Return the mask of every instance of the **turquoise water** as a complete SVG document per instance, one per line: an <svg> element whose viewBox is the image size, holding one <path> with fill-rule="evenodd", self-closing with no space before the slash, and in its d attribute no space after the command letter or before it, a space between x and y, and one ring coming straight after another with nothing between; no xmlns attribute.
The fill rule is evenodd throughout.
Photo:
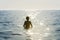
<svg viewBox="0 0 60 40"><path fill-rule="evenodd" d="M60 10L40 10L32 11L18 10L0 10L0 40L60 40ZM25 18L26 16L30 16L30 20L32 23L33 24L33 28L29 30L28 29L28 33L27 31L23 29L23 24L25 20Z"/></svg>

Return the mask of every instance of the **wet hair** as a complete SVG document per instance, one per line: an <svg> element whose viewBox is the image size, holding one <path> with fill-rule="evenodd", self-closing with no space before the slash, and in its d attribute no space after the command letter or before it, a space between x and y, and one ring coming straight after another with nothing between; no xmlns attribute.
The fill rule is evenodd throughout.
<svg viewBox="0 0 60 40"><path fill-rule="evenodd" d="M27 16L26 19L29 20L29 16Z"/></svg>

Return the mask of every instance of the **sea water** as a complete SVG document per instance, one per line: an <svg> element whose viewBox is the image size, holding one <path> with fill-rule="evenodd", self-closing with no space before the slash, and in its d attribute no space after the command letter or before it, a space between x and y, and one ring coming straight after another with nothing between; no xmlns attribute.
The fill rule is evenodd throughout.
<svg viewBox="0 0 60 40"><path fill-rule="evenodd" d="M32 11L18 10L0 10L0 40L60 40L60 10L40 10ZM30 21L32 22L33 28L28 30L29 31L24 30L23 26L25 19L26 21L25 17L28 16L30 17Z"/></svg>

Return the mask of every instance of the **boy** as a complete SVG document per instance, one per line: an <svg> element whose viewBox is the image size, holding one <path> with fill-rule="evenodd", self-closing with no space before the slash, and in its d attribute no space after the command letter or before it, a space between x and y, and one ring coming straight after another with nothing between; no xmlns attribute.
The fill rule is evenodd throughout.
<svg viewBox="0 0 60 40"><path fill-rule="evenodd" d="M27 15L26 20L26 22L25 20L23 27L25 27L23 28L27 30L31 28L32 28L32 24L30 20L29 22L29 17Z"/></svg>

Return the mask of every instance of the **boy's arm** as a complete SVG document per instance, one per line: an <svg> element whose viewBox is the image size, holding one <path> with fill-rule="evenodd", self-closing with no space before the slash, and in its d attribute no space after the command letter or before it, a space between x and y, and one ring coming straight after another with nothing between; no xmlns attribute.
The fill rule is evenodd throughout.
<svg viewBox="0 0 60 40"><path fill-rule="evenodd" d="M24 21L23 27L25 27L25 23Z"/></svg>
<svg viewBox="0 0 60 40"><path fill-rule="evenodd" d="M33 27L31 22L31 29Z"/></svg>

